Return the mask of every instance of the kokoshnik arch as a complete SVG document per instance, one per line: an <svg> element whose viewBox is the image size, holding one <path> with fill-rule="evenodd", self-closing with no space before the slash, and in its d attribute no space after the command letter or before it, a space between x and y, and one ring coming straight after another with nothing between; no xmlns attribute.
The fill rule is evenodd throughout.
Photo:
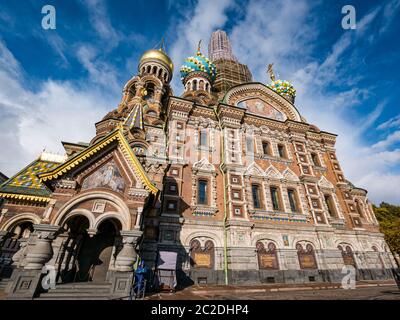
<svg viewBox="0 0 400 320"><path fill-rule="evenodd" d="M139 258L154 268L159 250L178 252L178 285L205 283L231 284L274 282L297 283L315 281L339 282L344 264L356 267L358 279L386 279L392 277L390 270L395 268L395 263L381 233L365 190L357 187L346 180L335 153L336 135L323 131L306 121L295 106L296 91L289 82L274 78L272 64L268 69L272 82L266 85L252 80L251 71L234 56L226 32L219 30L212 34L207 58L201 51L200 45L195 55L186 59L180 69L184 91L180 97L174 95L170 86L174 66L164 49L150 50L144 53L140 60L137 74L124 85L120 105L95 124L96 134L89 143L62 142L67 155L59 156L44 152L35 160L1 185L0 195L4 200L0 217L2 268L2 278L8 278L7 292L13 297L33 297L39 291L42 266L53 266L57 273L57 284L91 281L109 283L109 295L115 297L127 295L134 265Z"/></svg>

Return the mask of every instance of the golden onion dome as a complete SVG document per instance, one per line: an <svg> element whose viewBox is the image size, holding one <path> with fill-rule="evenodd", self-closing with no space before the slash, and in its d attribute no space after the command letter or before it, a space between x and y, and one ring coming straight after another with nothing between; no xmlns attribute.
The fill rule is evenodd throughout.
<svg viewBox="0 0 400 320"><path fill-rule="evenodd" d="M139 65L147 61L153 60L157 60L161 62L167 66L170 70L171 74L173 73L173 65L172 61L168 55L160 48L161 49L152 49L145 52L141 57Z"/></svg>

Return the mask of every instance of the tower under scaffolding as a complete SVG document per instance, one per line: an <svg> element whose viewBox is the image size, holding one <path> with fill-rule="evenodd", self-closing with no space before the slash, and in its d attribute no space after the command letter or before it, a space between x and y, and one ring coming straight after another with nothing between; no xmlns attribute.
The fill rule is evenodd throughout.
<svg viewBox="0 0 400 320"><path fill-rule="evenodd" d="M213 86L214 90L218 93L219 96L224 94L232 87L244 83L252 82L252 75L247 65L241 64L233 54L231 45L228 37L225 31L219 30L212 33L209 45L209 58L217 66L217 76Z"/></svg>

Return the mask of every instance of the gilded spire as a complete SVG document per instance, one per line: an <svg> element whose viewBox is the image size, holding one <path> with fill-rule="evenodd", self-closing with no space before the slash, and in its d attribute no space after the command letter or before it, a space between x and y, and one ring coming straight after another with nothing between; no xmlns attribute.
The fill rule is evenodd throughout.
<svg viewBox="0 0 400 320"><path fill-rule="evenodd" d="M272 64L268 64L267 71L270 76L271 80L274 81L275 81L275 75L273 71L273 62Z"/></svg>
<svg viewBox="0 0 400 320"><path fill-rule="evenodd" d="M161 38L161 39L159 51L166 52L165 45L164 37Z"/></svg>
<svg viewBox="0 0 400 320"><path fill-rule="evenodd" d="M198 55L201 54L201 44L202 40L199 40L198 44L197 53Z"/></svg>

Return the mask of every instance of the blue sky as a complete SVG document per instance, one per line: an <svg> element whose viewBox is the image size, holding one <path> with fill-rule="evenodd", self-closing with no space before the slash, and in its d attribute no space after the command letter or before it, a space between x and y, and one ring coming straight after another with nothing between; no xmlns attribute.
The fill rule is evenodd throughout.
<svg viewBox="0 0 400 320"><path fill-rule="evenodd" d="M286 0L278 1L256 0L221 0L131 1L115 0L21 1L3 0L0 5L0 150L0 170L9 175L28 163L44 149L62 152L60 141L88 141L94 134L94 122L99 121L106 112L116 107L121 97L121 90L126 81L136 73L138 60L145 50L156 47L163 36L177 71L185 57L193 54L199 39L203 39L205 53L211 32L218 28L226 30L230 36L235 54L242 63L248 64L256 81L268 82L265 65L272 62L279 77L291 81L297 89L296 105L304 117L322 130L338 134L337 151L346 177L355 184L368 189L371 200L377 204L382 200L400 204L400 94L399 85L400 59L400 0L374 1L326 1ZM356 8L357 30L344 30L341 26L342 15L341 8L349 3ZM46 3L56 7L56 30L43 30L41 9ZM177 72L172 82L175 95L181 95L182 89Z"/></svg>

